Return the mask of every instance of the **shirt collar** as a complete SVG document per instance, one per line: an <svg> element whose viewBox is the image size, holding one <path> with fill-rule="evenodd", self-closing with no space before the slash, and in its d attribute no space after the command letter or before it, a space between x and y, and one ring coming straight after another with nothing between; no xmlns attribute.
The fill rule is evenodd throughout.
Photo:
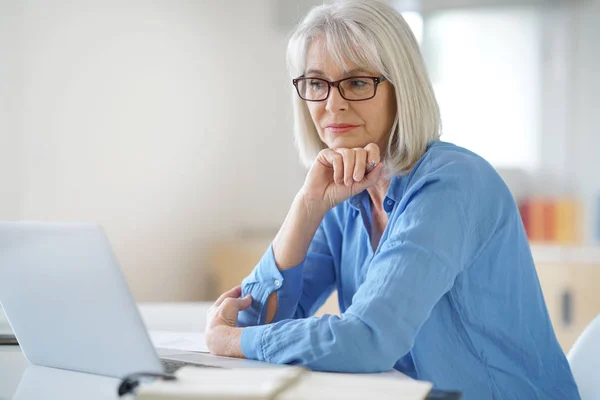
<svg viewBox="0 0 600 400"><path fill-rule="evenodd" d="M401 200L404 189L405 179L405 175L399 175L393 177L390 182L384 201L384 205L387 200L390 199L396 203ZM348 201L351 207L353 207L356 211L360 211L369 201L369 195L366 189L364 191L357 194L349 199Z"/></svg>

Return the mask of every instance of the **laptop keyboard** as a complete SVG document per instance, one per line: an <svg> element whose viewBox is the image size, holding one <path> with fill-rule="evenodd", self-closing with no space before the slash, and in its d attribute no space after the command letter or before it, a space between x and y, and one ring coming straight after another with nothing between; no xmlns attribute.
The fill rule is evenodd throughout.
<svg viewBox="0 0 600 400"><path fill-rule="evenodd" d="M182 367L185 366L192 366L204 368L223 368L218 366L210 365L195 363L181 361L160 359L166 374L172 374Z"/></svg>

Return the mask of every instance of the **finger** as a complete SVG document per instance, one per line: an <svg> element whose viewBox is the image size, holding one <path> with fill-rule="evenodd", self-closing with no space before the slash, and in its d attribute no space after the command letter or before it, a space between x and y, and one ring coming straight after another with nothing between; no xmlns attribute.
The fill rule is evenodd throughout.
<svg viewBox="0 0 600 400"><path fill-rule="evenodd" d="M225 299L235 297L233 298L237 298L240 297L242 292L241 287L240 285L237 286L227 291L220 295L220 296L215 302L215 306L218 306L217 307L221 305Z"/></svg>
<svg viewBox="0 0 600 400"><path fill-rule="evenodd" d="M239 311L242 311L247 309L251 306L252 302L252 298L251 295L246 295L245 297L241 298L238 304L239 306Z"/></svg>
<svg viewBox="0 0 600 400"><path fill-rule="evenodd" d="M365 175L363 180L355 184L356 190L358 192L362 191L376 184L383 176L384 167L382 163L379 163L372 171Z"/></svg>
<svg viewBox="0 0 600 400"><path fill-rule="evenodd" d="M367 154L366 150L362 148L356 148L352 150L355 152L355 165L353 173L353 178L355 182L360 182L363 178L365 174L366 170L366 166Z"/></svg>
<svg viewBox="0 0 600 400"><path fill-rule="evenodd" d="M331 149L326 149L319 153L327 163L333 167L333 176L335 184L343 184L343 160L342 155Z"/></svg>
<svg viewBox="0 0 600 400"><path fill-rule="evenodd" d="M380 150L378 146L374 143L369 143L365 148L365 149L367 153L367 170L369 171L373 170L374 167L379 164L381 160L380 157Z"/></svg>
<svg viewBox="0 0 600 400"><path fill-rule="evenodd" d="M365 177L364 182L365 180L369 187L378 182L383 176L384 167L383 163L380 163L375 166L373 170L366 174Z"/></svg>
<svg viewBox="0 0 600 400"><path fill-rule="evenodd" d="M234 326L237 324L238 314L241 311L245 310L251 306L252 302L252 297L248 295L242 298L226 298L219 309L218 315L220 319L230 326Z"/></svg>
<svg viewBox="0 0 600 400"><path fill-rule="evenodd" d="M355 160L355 154L353 150L349 149L336 149L335 151L342 155L343 159L344 183L347 187L353 183L353 176Z"/></svg>

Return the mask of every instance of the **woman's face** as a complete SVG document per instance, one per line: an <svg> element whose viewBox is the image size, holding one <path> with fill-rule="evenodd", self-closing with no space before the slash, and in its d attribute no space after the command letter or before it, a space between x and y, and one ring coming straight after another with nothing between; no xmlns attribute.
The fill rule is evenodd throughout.
<svg viewBox="0 0 600 400"><path fill-rule="evenodd" d="M331 88L328 99L318 102L306 102L310 113L320 138L330 149L364 147L370 143L377 143L383 155L387 146L387 141L393 125L397 110L396 102L393 87L388 80L378 84L375 97L371 99L362 101L348 101L341 96L337 88ZM319 41L315 41L309 48L307 55L307 67L305 73L305 77L321 78L330 81L336 81L347 77L358 76L381 77L380 73L374 70L367 70L355 68L351 65L347 74L329 58Z"/></svg>

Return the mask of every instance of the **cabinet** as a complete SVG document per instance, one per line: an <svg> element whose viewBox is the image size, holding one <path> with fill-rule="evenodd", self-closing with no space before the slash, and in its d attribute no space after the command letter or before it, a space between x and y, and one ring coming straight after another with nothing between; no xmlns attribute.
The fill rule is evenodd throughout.
<svg viewBox="0 0 600 400"><path fill-rule="evenodd" d="M532 251L536 264L536 268L548 310L557 338L566 354L588 324L600 313L600 247L532 245Z"/></svg>

